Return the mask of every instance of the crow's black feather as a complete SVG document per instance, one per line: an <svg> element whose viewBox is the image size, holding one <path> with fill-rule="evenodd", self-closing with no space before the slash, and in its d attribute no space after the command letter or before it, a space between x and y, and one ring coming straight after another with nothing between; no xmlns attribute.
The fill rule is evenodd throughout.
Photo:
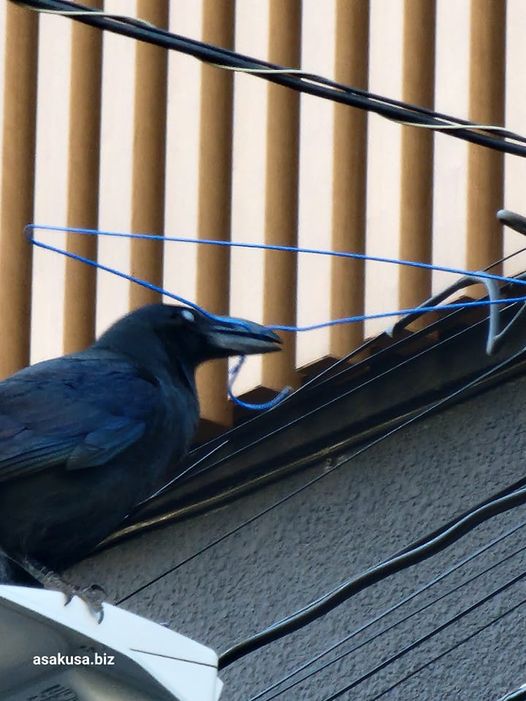
<svg viewBox="0 0 526 701"><path fill-rule="evenodd" d="M206 360L245 352L256 353L277 350L279 340L271 331L250 322L225 319L215 320L186 308L159 304L138 309L116 323L85 351L36 364L0 382L0 548L17 562L39 562L47 567L60 568L86 555L91 549L121 523L134 507L177 474L177 465L190 446L198 420L199 411L194 376L195 366Z"/></svg>

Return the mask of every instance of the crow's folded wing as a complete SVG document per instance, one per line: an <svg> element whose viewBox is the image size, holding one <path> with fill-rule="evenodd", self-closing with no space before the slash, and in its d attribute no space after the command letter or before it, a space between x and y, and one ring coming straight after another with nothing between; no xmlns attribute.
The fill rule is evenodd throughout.
<svg viewBox="0 0 526 701"><path fill-rule="evenodd" d="M154 378L150 378L126 361L92 357L85 359L79 354L41 363L28 368L0 383L0 482L30 474L59 464L73 470L103 465L140 439L160 408L160 392Z"/></svg>

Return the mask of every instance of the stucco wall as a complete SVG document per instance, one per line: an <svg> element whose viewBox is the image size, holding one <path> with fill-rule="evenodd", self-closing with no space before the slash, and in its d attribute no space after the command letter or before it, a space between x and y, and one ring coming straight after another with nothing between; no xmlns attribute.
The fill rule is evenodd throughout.
<svg viewBox="0 0 526 701"><path fill-rule="evenodd" d="M523 475L526 438L522 410L526 378L521 378L466 402L395 435L330 476L129 601L129 608L221 651L316 598L351 575L356 574ZM288 671L394 603L431 578L526 517L526 508L518 508L481 526L445 552L424 563L372 587L302 631L249 656L223 671L225 701L244 701ZM72 570L69 575L103 585L112 597L119 598L325 469L319 465L214 512L139 537L89 559ZM388 699L475 699L495 701L505 692L525 682L523 643L526 633L526 605L392 691ZM321 701L356 677L525 568L525 556L518 556L444 600L281 698ZM524 595L524 585L520 583L341 698L368 699L519 601ZM352 642L354 643L449 589L521 545L525 534L520 531Z"/></svg>

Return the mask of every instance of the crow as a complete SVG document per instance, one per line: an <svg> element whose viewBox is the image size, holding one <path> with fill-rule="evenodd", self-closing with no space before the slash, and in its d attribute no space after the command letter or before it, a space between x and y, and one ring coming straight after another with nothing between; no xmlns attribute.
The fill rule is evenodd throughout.
<svg viewBox="0 0 526 701"><path fill-rule="evenodd" d="M177 464L189 449L198 423L199 407L194 375L196 367L204 361L235 355L264 353L279 350L281 341L277 335L265 327L248 321L226 317L212 317L185 306L154 304L137 309L117 321L86 350L29 366L0 383L0 547L5 555L42 584L65 592L67 602L76 594L82 595L101 621L102 607L89 592L83 594L54 574L84 557L101 541L117 528L132 510L177 474Z"/></svg>

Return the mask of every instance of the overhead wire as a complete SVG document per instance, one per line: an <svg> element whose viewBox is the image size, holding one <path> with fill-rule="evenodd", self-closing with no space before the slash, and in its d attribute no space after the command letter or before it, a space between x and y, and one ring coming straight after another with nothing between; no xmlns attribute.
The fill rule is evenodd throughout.
<svg viewBox="0 0 526 701"><path fill-rule="evenodd" d="M496 588L444 622L406 646L390 657L357 678L323 699L323 701L334 701L350 691L360 684L400 659L428 640L445 630L511 587L526 577L526 571L523 571ZM504 613L496 617L475 632L470 634L456 643L409 674L399 681L375 696L369 701L375 701L430 665L504 618L517 610L526 603L526 597L520 602Z"/></svg>
<svg viewBox="0 0 526 701"><path fill-rule="evenodd" d="M461 560L417 589L413 592L329 646L247 700L256 701L266 696L265 701L271 701L300 684L384 635L388 632L476 580L526 550L526 545L520 547L491 565L465 580L451 589L399 619L347 650L316 668L284 687L282 685L339 647L366 630L406 604L415 599L481 555L487 552L526 526L526 521L509 530ZM274 695L266 695L281 687Z"/></svg>
<svg viewBox="0 0 526 701"><path fill-rule="evenodd" d="M142 20L104 12L66 0L12 0L23 6L36 11L49 11L106 30L187 54L213 65L219 69L239 70L298 91L372 112L407 126L415 125L440 130L453 136L500 151L526 157L526 137L510 131L499 125L487 125L477 124L416 105L402 102L339 83L328 78L294 68L285 67L172 33ZM501 138L495 136L495 131Z"/></svg>

